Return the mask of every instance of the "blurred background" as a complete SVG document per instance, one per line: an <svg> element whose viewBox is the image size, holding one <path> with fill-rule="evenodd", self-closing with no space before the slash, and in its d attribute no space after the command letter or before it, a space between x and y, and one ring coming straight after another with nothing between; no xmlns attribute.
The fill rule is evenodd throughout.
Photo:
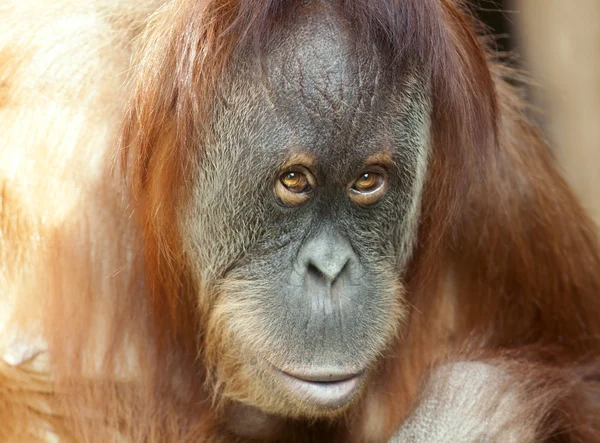
<svg viewBox="0 0 600 443"><path fill-rule="evenodd" d="M505 54L510 64L527 72L530 82L524 89L524 94L534 106L531 114L546 136L559 161L565 176L579 195L584 204L600 228L600 0L470 0L474 10L485 23L498 51Z"/></svg>

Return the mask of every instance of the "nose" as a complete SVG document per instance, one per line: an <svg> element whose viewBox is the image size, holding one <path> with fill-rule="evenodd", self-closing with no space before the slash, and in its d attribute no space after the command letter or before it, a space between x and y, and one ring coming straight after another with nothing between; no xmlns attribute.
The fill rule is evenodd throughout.
<svg viewBox="0 0 600 443"><path fill-rule="evenodd" d="M342 273L354 256L354 252L350 244L346 238L339 234L334 232L325 232L314 237L303 246L298 257L299 264L303 270L314 277L319 277L324 279L330 284L334 283Z"/></svg>

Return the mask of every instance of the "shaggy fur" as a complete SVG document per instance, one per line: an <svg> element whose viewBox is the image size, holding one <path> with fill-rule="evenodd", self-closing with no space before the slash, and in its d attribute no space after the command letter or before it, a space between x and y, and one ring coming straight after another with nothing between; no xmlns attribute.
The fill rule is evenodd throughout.
<svg viewBox="0 0 600 443"><path fill-rule="evenodd" d="M349 409L320 421L282 418L235 405L241 395L263 396L268 382L243 378L222 381L239 361L225 351L232 343L218 315L220 292L234 288L196 280L178 218L190 206L194 173L205 166L199 140L209 140L218 93L239 53L260 59L269 41L296 18L306 3L280 0L150 0L126 2L114 0L3 0L0 11L0 350L14 366L0 364L0 441L38 441L57 436L64 441L247 441L243 432L261 440L380 442L395 439L446 438L451 441L491 441L517 435L516 441L600 441L600 254L594 227L560 175L542 138L524 117L524 105L506 82L507 71L490 59L477 35L478 28L458 0L334 0L357 34L372 41L392 67L417 65L431 93L430 151L415 245L397 291L398 302L383 337L397 336L372 370L368 387ZM439 425L454 421L454 413L470 423L459 435ZM285 414L287 406L265 399L271 410ZM247 306L226 306L229 317L232 309L247 310ZM126 179L115 173L115 159ZM24 363L40 350L45 353Z"/></svg>

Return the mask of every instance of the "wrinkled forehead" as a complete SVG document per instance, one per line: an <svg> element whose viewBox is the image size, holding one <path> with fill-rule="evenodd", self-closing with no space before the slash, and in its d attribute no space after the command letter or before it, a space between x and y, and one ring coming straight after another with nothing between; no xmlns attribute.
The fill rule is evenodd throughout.
<svg viewBox="0 0 600 443"><path fill-rule="evenodd" d="M276 39L269 49L267 61L267 79L273 97L281 111L303 118L312 125L342 126L346 123L351 124L360 115L370 111L374 104L381 100L380 93L389 82L382 78L385 72L381 67L381 61L375 49L352 34L348 23L332 13L302 15L285 34Z"/></svg>
<svg viewBox="0 0 600 443"><path fill-rule="evenodd" d="M286 157L305 153L323 164L328 164L342 172L357 167L362 161L379 153L396 149L398 138L409 139L402 131L414 128L406 119L415 117L414 107L423 105L423 88L412 70L396 71L389 69L390 64L381 56L375 45L353 32L351 24L332 11L321 10L301 15L292 23L274 36L262 55L261 61L247 59L242 62L244 68L237 71L234 90L238 97L231 101L233 107L228 115L236 120L229 123L241 129L237 133L251 138L251 151L262 157L266 155L284 162Z"/></svg>

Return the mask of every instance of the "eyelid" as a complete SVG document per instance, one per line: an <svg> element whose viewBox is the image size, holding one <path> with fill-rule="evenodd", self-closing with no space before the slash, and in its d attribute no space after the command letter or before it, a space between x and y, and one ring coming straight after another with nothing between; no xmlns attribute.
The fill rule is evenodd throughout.
<svg viewBox="0 0 600 443"><path fill-rule="evenodd" d="M354 181L352 188L353 189L359 192L364 193L374 192L382 183L385 179L385 175L379 172L371 171L366 171L360 174L362 175ZM375 180L372 186L374 190L370 190L360 191L357 187L358 183L360 182L365 175L368 175Z"/></svg>
<svg viewBox="0 0 600 443"><path fill-rule="evenodd" d="M386 176L388 172L387 173L388 169L386 166L379 164L370 164L363 167L359 175L359 176L364 174L367 173L375 173Z"/></svg>
<svg viewBox="0 0 600 443"><path fill-rule="evenodd" d="M295 207L300 206L312 198L314 194L314 190L317 185L316 179L309 169L302 165L291 165L280 172L274 186L274 193L280 203L287 207ZM306 178L307 183L304 189L299 191L294 190L284 184L283 179L285 174L296 173L301 174Z"/></svg>
<svg viewBox="0 0 600 443"><path fill-rule="evenodd" d="M371 165L364 168L356 179L349 184L347 193L350 199L359 206L366 207L373 205L380 201L386 194L389 188L389 177L386 168L380 165ZM380 177L377 186L371 190L361 191L356 188L356 183L364 174L375 174Z"/></svg>
<svg viewBox="0 0 600 443"><path fill-rule="evenodd" d="M291 192L298 193L305 192L305 189L312 189L310 182L310 180L307 175L301 172L297 171L289 171L282 174L279 179L283 185L287 189ZM297 190L292 188L295 188L285 183L286 179L288 178L290 174L297 174L299 182L298 187L303 185L302 189Z"/></svg>

